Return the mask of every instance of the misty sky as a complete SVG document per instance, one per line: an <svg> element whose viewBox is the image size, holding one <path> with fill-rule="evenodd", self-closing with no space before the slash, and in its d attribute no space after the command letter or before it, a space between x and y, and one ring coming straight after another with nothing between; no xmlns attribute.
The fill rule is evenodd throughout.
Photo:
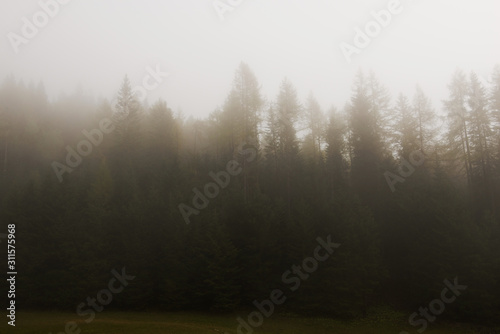
<svg viewBox="0 0 500 334"><path fill-rule="evenodd" d="M231 11L225 12L222 21L213 6L214 0L72 0L59 8L59 12L15 53L7 34L11 32L22 36L23 16L33 22L33 15L42 9L36 0L1 0L0 5L1 38L0 47L0 80L10 73L26 82L43 80L49 97L55 97L59 92L72 93L80 82L88 95L112 98L116 93L125 74L129 75L133 86L138 85L147 74L147 66L171 73L157 88L148 93L150 103L162 96L174 111L182 110L186 116L205 117L224 101L230 89L234 72L241 61L246 62L256 75L268 100L274 100L283 77L288 77L296 87L303 102L311 90L325 110L333 104L341 109L349 99L352 81L359 68L366 70L373 69L383 84L388 87L393 97L400 91L412 96L416 83L420 84L438 112L442 107L441 100L447 97L447 85L454 70L459 66L466 71L475 70L484 77L490 74L494 65L500 62L500 26L499 22L500 2L493 0L462 1L452 0L401 0L401 14L393 15L389 25L348 63L339 48L341 42L353 43L356 27L363 29L368 22L374 20L370 13L387 8L390 1L356 0L244 0ZM222 0L235 3L239 1Z"/></svg>

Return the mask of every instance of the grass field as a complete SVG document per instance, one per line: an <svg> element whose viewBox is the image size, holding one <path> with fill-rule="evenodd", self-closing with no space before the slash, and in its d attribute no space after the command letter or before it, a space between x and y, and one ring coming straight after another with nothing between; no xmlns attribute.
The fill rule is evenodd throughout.
<svg viewBox="0 0 500 334"><path fill-rule="evenodd" d="M174 334L235 333L238 325L235 315L214 315L191 313L148 313L126 312L104 312L96 314L95 320L87 324L74 313L38 312L21 312L17 314L15 329L4 322L0 328L10 327L5 331L0 329L0 333L35 334L49 333L56 334L65 334L65 325L72 320L77 324L66 333L73 334L151 334L170 333ZM403 322L391 320L386 317L376 316L361 321L347 322L323 318L313 318L286 316L275 314L264 321L263 325L256 329L254 333L298 333L302 334L309 333L314 334L318 333L359 334L363 333L374 334L386 334L391 333L398 334L402 331L406 331L411 334L418 333L415 328ZM425 333L433 334L500 333L500 328L480 331L472 326L465 325L437 324L430 324ZM246 319L247 313L242 312L241 316ZM242 333L251 333L246 331Z"/></svg>

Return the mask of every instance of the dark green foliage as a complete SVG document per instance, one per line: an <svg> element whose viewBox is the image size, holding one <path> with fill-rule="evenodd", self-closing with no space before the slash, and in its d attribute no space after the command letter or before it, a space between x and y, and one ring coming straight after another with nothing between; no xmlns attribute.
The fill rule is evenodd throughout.
<svg viewBox="0 0 500 334"><path fill-rule="evenodd" d="M127 78L123 81L115 106L105 101L95 105L79 93L49 103L42 86L27 88L8 78L0 89L0 190L2 233L6 224L17 223L19 278L19 303L28 308L75 310L77 305L107 286L113 268L136 276L122 293L116 295L108 308L229 311L254 307L252 302L266 300L273 289L282 289L287 299L276 311L340 317L365 316L371 307L388 304L409 314L438 297L445 279L457 279L469 287L441 316L480 321L498 320L500 291L500 223L497 212L500 184L499 90L499 68L494 71L491 87L482 87L474 74L468 79L460 72L455 73L445 107L449 115L448 143L436 141L433 107L419 88L411 104L402 94L391 108L390 97L373 75L358 74L350 102L342 113L333 108L327 118L311 93L303 109L293 84L285 79L274 102L264 106L257 79L246 64L239 65L227 102L206 120L184 120L160 100L147 109L136 101ZM98 128L103 117L113 119L115 129L59 182L50 163L56 161L66 164L66 145L75 148L84 137L81 130ZM283 273L314 254L318 237L328 237L341 246L293 292L282 278ZM391 192L385 181L384 172L398 173L398 165L410 160L414 150L424 150L426 159ZM206 194L214 174L225 173L231 160L240 168L213 197ZM182 202L193 209L187 225L178 207ZM196 209L193 201L197 190L206 196L202 209Z"/></svg>

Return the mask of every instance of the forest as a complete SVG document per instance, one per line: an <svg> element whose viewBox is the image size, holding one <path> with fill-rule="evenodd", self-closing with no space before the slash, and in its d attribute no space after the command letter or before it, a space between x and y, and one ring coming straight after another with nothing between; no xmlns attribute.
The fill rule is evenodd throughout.
<svg viewBox="0 0 500 334"><path fill-rule="evenodd" d="M411 97L387 89L374 72L359 71L351 85L351 98L343 105L323 110L312 92L302 102L292 81L284 78L275 97L263 96L260 82L249 65L243 62L236 68L228 96L206 119L188 118L161 99L153 103L138 99L127 76L116 86L116 96L92 98L80 87L72 93L49 99L42 82L26 84L12 75L5 78L0 87L0 215L3 234L9 224L15 224L18 275L16 303L25 309L74 311L76 306L106 285L115 270L135 277L107 308L116 310L229 312L255 309L255 301L268 300L275 290L284 292L285 300L274 293L277 312L348 319L366 316L372 308L387 307L411 314L442 295L443 288L454 283L464 287L439 318L485 324L500 321L500 187L500 66L494 67L486 80L458 69L449 76L447 99L434 106L423 87L417 86Z"/></svg>

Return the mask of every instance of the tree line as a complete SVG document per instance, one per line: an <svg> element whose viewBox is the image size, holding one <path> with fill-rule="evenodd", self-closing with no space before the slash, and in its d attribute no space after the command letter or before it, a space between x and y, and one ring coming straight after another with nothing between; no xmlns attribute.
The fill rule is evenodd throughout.
<svg viewBox="0 0 500 334"><path fill-rule="evenodd" d="M261 94L261 85L249 66L243 62L236 70L231 89L224 103L205 119L186 118L180 113L174 113L162 99L151 105L136 100L127 77L122 82L113 105L107 99L93 100L80 90L49 101L42 85L26 85L9 75L0 88L1 222L17 224L18 261L24 269L18 279L20 305L31 308L72 310L87 296L102 288L111 269L124 267L137 278L109 306L123 309L198 310L225 311L251 307L253 301L265 299L273 289L283 287L280 274L309 255L319 237L329 236L342 246L279 307L297 313L347 317L366 315L372 307L387 305L399 310L415 310L441 293L443 280L456 277L468 287L458 301L447 306L445 317L477 321L495 320L500 310L499 222L500 180L500 66L495 67L486 83L459 70L452 75L441 113L437 113L421 86L410 97L400 94L394 99L373 72L356 74L350 99L343 108L323 110L312 93L302 102L293 84L284 78L275 99L268 100ZM213 175L227 170L230 160L238 171L198 214L189 215L189 225L183 217L182 202L191 205L195 192L214 180ZM54 162L64 162L69 146L75 149L92 129L98 129L103 120L109 120L104 136L71 172L58 177ZM254 160L241 152L245 150L255 152Z"/></svg>

